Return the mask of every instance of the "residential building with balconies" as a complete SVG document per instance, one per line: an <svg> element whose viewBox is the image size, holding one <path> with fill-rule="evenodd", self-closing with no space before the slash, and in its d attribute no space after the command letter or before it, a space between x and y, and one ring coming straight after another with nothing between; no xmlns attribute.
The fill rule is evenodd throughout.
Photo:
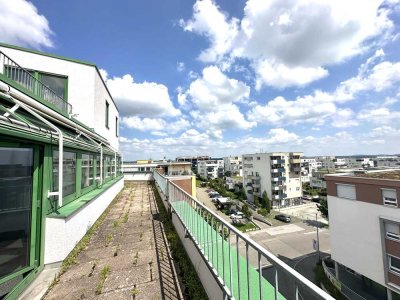
<svg viewBox="0 0 400 300"><path fill-rule="evenodd" d="M336 275L340 281L339 271L343 266L351 269L357 273L387 288L388 299L392 299L394 293L400 294L400 170L381 170L325 175L327 188L332 259L336 262Z"/></svg>
<svg viewBox="0 0 400 300"><path fill-rule="evenodd" d="M229 156L223 158L224 162L224 169L225 173L228 173L227 176L242 176L242 157L240 156Z"/></svg>
<svg viewBox="0 0 400 300"><path fill-rule="evenodd" d="M211 179L222 178L224 175L224 160L222 159L212 159L210 160L198 161L197 166L197 173L201 178L206 179L204 180Z"/></svg>
<svg viewBox="0 0 400 300"><path fill-rule="evenodd" d="M249 201L253 201L255 195L260 198L265 190L271 202L273 207L289 206L301 203L302 190L301 179L301 158L304 153L298 152L275 152L273 153L265 153L247 154L243 155L243 184Z"/></svg>
<svg viewBox="0 0 400 300"><path fill-rule="evenodd" d="M96 65L88 63L3 44L0 44L0 225L0 298L8 297L12 299L48 265L57 264L64 260L77 243L86 233L123 187L123 179L121 169L121 156L118 152L119 116L118 109L102 78Z"/></svg>

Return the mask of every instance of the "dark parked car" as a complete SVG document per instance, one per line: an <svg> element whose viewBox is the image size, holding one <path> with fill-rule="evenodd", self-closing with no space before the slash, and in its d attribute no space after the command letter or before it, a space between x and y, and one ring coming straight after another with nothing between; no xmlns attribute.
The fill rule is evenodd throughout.
<svg viewBox="0 0 400 300"><path fill-rule="evenodd" d="M276 219L286 223L290 223L291 221L291 220L290 216L285 215L281 214L282 215L276 215L275 218Z"/></svg>

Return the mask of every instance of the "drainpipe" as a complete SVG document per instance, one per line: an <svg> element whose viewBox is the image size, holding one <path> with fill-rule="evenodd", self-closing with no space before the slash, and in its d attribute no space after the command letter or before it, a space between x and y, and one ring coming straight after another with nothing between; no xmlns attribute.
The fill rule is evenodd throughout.
<svg viewBox="0 0 400 300"><path fill-rule="evenodd" d="M62 206L63 188L63 134L61 130L53 124L41 116L25 104L6 93L0 92L0 94L4 96L27 111L41 121L57 132L59 137L59 141L58 150L59 154L58 156L59 160L58 171L59 174L58 179L58 192L52 192L48 191L48 197L53 196L58 196L58 206L60 207Z"/></svg>

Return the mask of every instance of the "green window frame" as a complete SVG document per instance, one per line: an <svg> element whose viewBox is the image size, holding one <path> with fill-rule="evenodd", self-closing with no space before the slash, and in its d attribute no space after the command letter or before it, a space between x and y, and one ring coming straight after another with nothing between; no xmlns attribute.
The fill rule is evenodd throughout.
<svg viewBox="0 0 400 300"><path fill-rule="evenodd" d="M106 99L105 104L105 126L108 130L109 128L109 103Z"/></svg>
<svg viewBox="0 0 400 300"><path fill-rule="evenodd" d="M64 148L64 153L71 153L75 154L75 163L74 186L74 191L66 195L64 193L62 204L64 206L77 199L87 193L91 191L97 187L97 181L96 179L98 175L97 166L97 159L95 159L97 153L76 149ZM57 182L58 182L57 176L53 175L58 172L58 164L55 163L58 157L58 148L54 146L52 153L52 168L53 172L51 177L53 190L54 191L58 190ZM83 185L82 182L84 180L83 171L85 168L85 164L82 168L82 163L87 155L92 159L92 164L88 166L89 173L89 177L91 177L90 184L86 185ZM56 199L53 199L53 206L56 206ZM68 167L67 166L67 170L63 170L67 172L72 168ZM63 161L64 167L69 164L67 164Z"/></svg>

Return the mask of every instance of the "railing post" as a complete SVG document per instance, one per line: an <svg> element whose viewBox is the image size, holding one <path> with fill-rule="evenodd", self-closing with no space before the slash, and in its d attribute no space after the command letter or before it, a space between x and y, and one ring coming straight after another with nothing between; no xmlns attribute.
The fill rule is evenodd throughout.
<svg viewBox="0 0 400 300"><path fill-rule="evenodd" d="M240 281L240 264L239 247L239 235L236 235L236 243L237 259L237 266L238 282L238 299L240 300L241 298Z"/></svg>
<svg viewBox="0 0 400 300"><path fill-rule="evenodd" d="M278 269L276 265L275 266L275 300L278 300L279 289L278 278Z"/></svg>
<svg viewBox="0 0 400 300"><path fill-rule="evenodd" d="M249 246L247 240L246 243L246 269L247 275L246 273L247 281L247 288L248 300L250 300L251 294L250 290L250 286L249 269L249 256L248 254L249 250Z"/></svg>
<svg viewBox="0 0 400 300"><path fill-rule="evenodd" d="M262 298L262 276L261 259L262 259L261 252L258 251L258 260L259 276L259 299L261 300Z"/></svg>

